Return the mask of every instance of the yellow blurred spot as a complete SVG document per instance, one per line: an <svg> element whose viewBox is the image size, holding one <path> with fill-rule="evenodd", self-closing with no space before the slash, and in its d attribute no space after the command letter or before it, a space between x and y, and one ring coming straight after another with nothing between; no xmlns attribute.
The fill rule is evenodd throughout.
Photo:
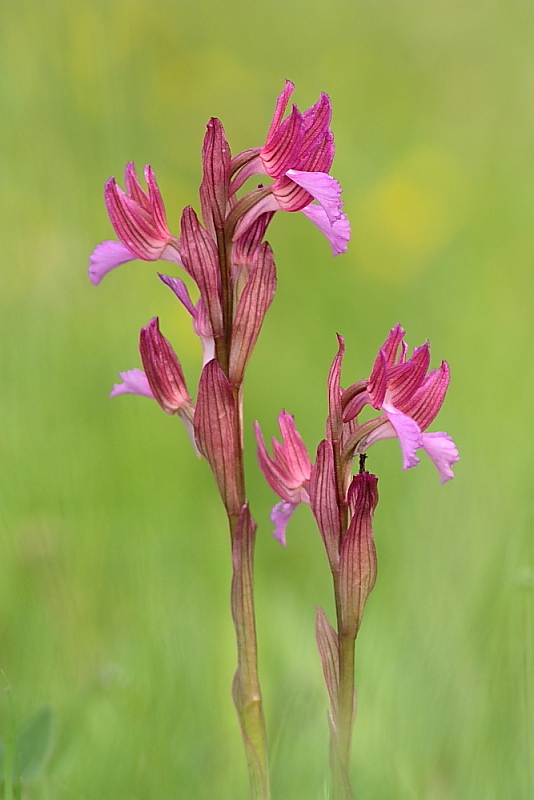
<svg viewBox="0 0 534 800"><path fill-rule="evenodd" d="M393 169L351 204L347 210L352 228L350 251L359 269L379 280L390 283L406 281L423 270L456 231L465 215L466 195L465 177L456 161L445 153L421 149L410 154L394 165Z"/></svg>

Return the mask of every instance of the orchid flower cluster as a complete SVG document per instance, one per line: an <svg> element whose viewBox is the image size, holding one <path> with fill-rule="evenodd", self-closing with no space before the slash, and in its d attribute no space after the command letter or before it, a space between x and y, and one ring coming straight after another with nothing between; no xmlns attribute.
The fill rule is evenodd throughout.
<svg viewBox="0 0 534 800"><path fill-rule="evenodd" d="M339 336L339 350L331 367L329 379L329 414L327 427L332 445L338 446L335 463L339 465L339 484L346 495L353 459L358 455L364 454L373 443L386 438L397 437L401 448L403 470L419 463L415 450L422 448L436 465L441 483L453 477L452 465L458 458L458 452L450 436L443 432L425 432L441 408L449 382L449 367L444 360L438 369L428 371L431 351L427 342L415 349L410 358L406 359L407 348L402 327L398 323L389 333L376 358L369 379L356 382L343 391L338 384L344 347L343 339ZM318 505L310 500L310 481L313 470L308 454L290 416L283 410L278 417L283 445L273 439L273 458L268 457L259 425L255 425L258 460L268 483L282 500L273 507L271 518L275 526L274 535L285 546L285 529L290 516L300 502L311 504L314 515ZM382 412L361 423L358 416L367 405Z"/></svg>
<svg viewBox="0 0 534 800"><path fill-rule="evenodd" d="M278 98L264 144L232 155L221 122L214 117L208 122L202 148L202 179L199 191L201 221L190 205L182 211L179 236L170 233L160 192L151 166L145 166L146 190L142 187L131 162L125 168L125 191L111 177L105 185L104 198L109 217L118 240L101 241L90 256L89 279L95 285L112 269L131 260L165 261L183 269L195 285L199 295L192 298L182 278L158 272L159 277L189 313L203 353L196 399L190 395L179 360L154 317L140 330L139 349L143 370L136 368L120 373L121 382L114 385L110 395L133 393L153 398L165 412L182 419L196 454L206 459L213 473L229 522L232 563L231 609L237 644L237 666L232 689L247 759L252 799L270 800L265 722L258 673L253 588L253 559L256 525L249 511L244 480L242 426L242 386L246 367L277 285L273 251L263 238L276 211L303 212L327 238L334 255L345 252L351 230L342 209L340 184L329 173L334 155L330 99L323 93L312 107L302 112L295 105L285 114L294 86L288 80ZM285 527L298 502L309 503L323 539L334 582L337 630L331 626L322 610L318 609L316 635L330 702L331 759L335 800L352 797L348 775L350 744L354 712L354 643L366 599L373 586L377 568L371 522L378 498L376 477L364 470L367 447L383 438L398 436L405 469L417 463L416 449L423 448L435 463L442 481L449 479L458 453L447 433L425 433L442 404L450 376L446 363L429 372L429 343L417 348L408 359L402 328L396 324L379 351L369 378L341 390L342 338L329 373L327 433L312 464L291 417L283 410L279 416L282 444L273 439L273 457L267 454L258 423L256 429L259 464L270 486L281 498L271 513L277 539L285 544ZM256 174L272 180L246 191L245 183ZM380 413L362 422L357 418L367 404ZM351 464L358 455L361 469L353 477Z"/></svg>
<svg viewBox="0 0 534 800"><path fill-rule="evenodd" d="M366 451L375 441L396 436L400 445L404 470L417 464L416 450L422 448L434 462L442 483L453 477L452 464L458 460L458 452L450 436L443 432L424 433L441 407L449 382L449 368L444 360L438 369L428 371L430 355L428 342L415 349L408 359L403 329L398 323L389 333L375 360L369 379L357 381L344 390L340 386L344 341L338 336L338 349L328 375L328 412L325 438L318 445L315 463L311 462L304 444L294 425L293 417L283 410L278 417L282 443L272 438L273 456L268 456L259 424L255 425L258 461L268 483L281 499L271 511L275 537L284 545L286 524L299 503L304 502L310 505L323 541L333 580L336 615L336 630L329 622L322 608L316 608L316 638L330 703L329 717L331 742L330 750L335 798L350 800L352 794L348 775L351 737L355 710L354 674L354 648L366 601L375 583L377 567L371 519L378 501L377 477L365 470ZM357 418L367 404L381 413L361 422ZM359 471L353 476L353 460L359 456Z"/></svg>

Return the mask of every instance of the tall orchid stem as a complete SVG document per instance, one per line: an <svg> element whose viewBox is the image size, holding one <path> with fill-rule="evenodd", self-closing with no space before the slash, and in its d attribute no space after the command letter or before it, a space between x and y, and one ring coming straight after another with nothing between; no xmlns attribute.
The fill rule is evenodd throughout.
<svg viewBox="0 0 534 800"><path fill-rule="evenodd" d="M334 724L331 729L331 754L334 800L353 800L353 794L349 779L350 756L355 707L354 662L355 635L354 631L346 631L343 624L339 583L339 576L334 572L333 576L336 607L339 665L337 702L335 712Z"/></svg>
<svg viewBox="0 0 534 800"><path fill-rule="evenodd" d="M232 386L234 413L233 420L235 449L233 463L234 483L242 514L227 509L231 540L233 569L231 597L237 649L237 667L233 684L233 697L240 724L248 766L251 796L252 800L270 800L266 732L258 670L257 642L253 590L253 560L256 526L249 514L246 504L241 423L241 391L239 386ZM224 231L217 229L217 241L221 279L224 337L217 345L217 358L222 369L228 377L232 329L233 302L229 245Z"/></svg>

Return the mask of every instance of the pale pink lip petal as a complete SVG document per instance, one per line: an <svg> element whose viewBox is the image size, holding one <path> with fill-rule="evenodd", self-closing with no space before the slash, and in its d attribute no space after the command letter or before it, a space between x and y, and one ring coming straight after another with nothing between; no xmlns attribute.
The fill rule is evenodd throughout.
<svg viewBox="0 0 534 800"><path fill-rule="evenodd" d="M403 469L405 470L416 465L420 460L415 454L416 449L422 446L421 433L418 425L414 420L400 412L392 405L385 403L382 407L385 412L388 419L395 431L399 440L403 461Z"/></svg>
<svg viewBox="0 0 534 800"><path fill-rule="evenodd" d="M118 384L114 384L109 396L111 397L125 393L131 393L153 398L154 397L145 374L142 370L136 368L119 373L122 383Z"/></svg>
<svg viewBox="0 0 534 800"><path fill-rule="evenodd" d="M341 188L339 183L336 179L324 172L312 172L290 169L285 173L288 178L311 194L324 209L331 225L341 218Z"/></svg>
<svg viewBox="0 0 534 800"><path fill-rule="evenodd" d="M90 281L93 285L97 285L106 273L117 266L131 260L139 258L130 249L120 242L112 240L107 240L98 244L90 254L88 273Z"/></svg>
<svg viewBox="0 0 534 800"><path fill-rule="evenodd" d="M348 240L350 239L350 223L343 211L340 217L332 225L329 220L326 211L319 205L312 203L301 209L302 213L316 225L329 241L334 256L346 252Z"/></svg>
<svg viewBox="0 0 534 800"><path fill-rule="evenodd" d="M296 508L296 504L293 504L281 501L272 508L270 515L271 520L275 526L273 534L278 541L284 546L286 545L285 530L289 519Z"/></svg>
<svg viewBox="0 0 534 800"><path fill-rule="evenodd" d="M458 451L451 437L447 434L443 432L422 433L422 447L429 456L435 465L438 471L441 484L454 477L452 469L452 464L459 460Z"/></svg>

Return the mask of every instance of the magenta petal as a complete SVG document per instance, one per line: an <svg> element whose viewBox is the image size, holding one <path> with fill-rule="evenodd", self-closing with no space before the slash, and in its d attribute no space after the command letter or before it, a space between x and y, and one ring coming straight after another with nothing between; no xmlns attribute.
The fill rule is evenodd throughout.
<svg viewBox="0 0 534 800"><path fill-rule="evenodd" d="M394 429L399 440L403 459L403 469L405 470L416 465L420 460L415 454L415 450L422 445L422 434L419 427L415 421L398 410L392 405L385 403L383 407L389 421Z"/></svg>
<svg viewBox="0 0 534 800"><path fill-rule="evenodd" d="M385 398L387 386L387 357L384 348L380 348L374 363L373 368L367 386L367 392L372 406L376 409L381 408Z"/></svg>
<svg viewBox="0 0 534 800"><path fill-rule="evenodd" d="M275 526L273 533L274 537L284 546L286 545L285 530L290 517L298 505L281 501L272 508L270 515L271 520Z"/></svg>
<svg viewBox="0 0 534 800"><path fill-rule="evenodd" d="M301 210L319 229L326 237L331 245L333 256L346 252L347 248L347 243L350 238L350 224L344 212L340 212L340 217L331 225L325 210L319 205L313 203L306 206Z"/></svg>
<svg viewBox="0 0 534 800"><path fill-rule="evenodd" d="M449 381L449 370L447 362L443 361L441 365L438 369L430 371L426 377L423 384L412 397L404 405L402 410L416 420L421 430L425 430L433 420L437 414L443 402Z"/></svg>
<svg viewBox="0 0 534 800"><path fill-rule="evenodd" d="M340 196L341 194L341 188L339 182L331 176L323 172L312 172L290 169L286 172L286 176L311 194L324 209L331 225L342 217Z"/></svg>
<svg viewBox="0 0 534 800"><path fill-rule="evenodd" d="M135 368L130 370L118 373L123 383L118 384L114 384L109 396L111 397L125 393L131 393L154 398L153 394L145 374L142 370Z"/></svg>
<svg viewBox="0 0 534 800"><path fill-rule="evenodd" d="M315 518L324 543L331 569L337 569L339 558L339 544L341 537L341 524L336 487L333 450L330 442L323 440L318 446L316 460L311 473L309 488L310 505Z"/></svg>
<svg viewBox="0 0 534 800"><path fill-rule="evenodd" d="M180 279L176 277L158 273L160 280L171 289L192 317L195 315L195 308L190 298L188 290L184 282Z"/></svg>
<svg viewBox="0 0 534 800"><path fill-rule="evenodd" d="M282 121L289 99L294 89L294 84L286 78L284 88L277 99L275 109L271 123L267 134L266 141L269 141Z"/></svg>
<svg viewBox="0 0 534 800"><path fill-rule="evenodd" d="M232 326L232 336L229 365L229 375L230 383L235 386L241 385L246 364L259 334L264 317L273 298L276 282L275 267L271 247L265 242L257 249L249 275L238 302Z"/></svg>
<svg viewBox="0 0 534 800"><path fill-rule="evenodd" d="M199 382L194 420L195 436L199 451L208 461L215 477L226 510L231 514L238 514L242 504L239 495L239 488L235 467L236 437L234 425L235 413L235 405L230 384L216 360L211 360L203 368Z"/></svg>
<svg viewBox="0 0 534 800"><path fill-rule="evenodd" d="M88 273L90 281L93 285L97 285L105 274L118 265L137 258L137 256L122 243L112 240L107 240L98 244L94 249L90 255Z"/></svg>
<svg viewBox="0 0 534 800"><path fill-rule="evenodd" d="M377 567L376 554L372 529L372 517L378 498L376 476L365 471L354 476L349 492L349 503L351 507L352 515L348 529L342 540L339 552L339 583L340 605L342 616L343 630L355 635L360 625L365 602L375 583Z"/></svg>
<svg viewBox="0 0 534 800"><path fill-rule="evenodd" d="M172 414L183 408L189 408L191 404L187 391L181 366L169 342L160 332L158 318L156 317L140 330L139 349L148 382L155 398L166 413Z"/></svg>
<svg viewBox="0 0 534 800"><path fill-rule="evenodd" d="M204 225L211 235L215 236L215 229L223 229L229 193L230 165L230 149L226 140L222 122L213 116L208 122L202 148L203 177L199 192L200 196Z"/></svg>
<svg viewBox="0 0 534 800"><path fill-rule="evenodd" d="M412 399L425 380L430 360L429 344L428 342L415 349L410 358L403 363L388 368L388 379L387 384L388 396L395 407L406 413Z"/></svg>
<svg viewBox="0 0 534 800"><path fill-rule="evenodd" d="M391 367L396 363L397 353L400 345L404 345L399 363L404 363L404 356L406 351L406 347L403 338L405 333L400 324L396 323L394 327L390 330L386 339L381 349L383 350L386 358L386 366Z"/></svg>
<svg viewBox="0 0 534 800"><path fill-rule="evenodd" d="M280 460L286 464L291 481L295 488L303 486L305 482L309 480L312 466L305 446L303 441L295 427L293 416L282 409L277 418L282 437L283 445L281 445L273 439L274 454L280 454Z"/></svg>
<svg viewBox="0 0 534 800"><path fill-rule="evenodd" d="M453 477L452 464L459 460L458 451L451 437L447 434L443 432L422 433L422 447L434 463L438 471L440 480L442 484Z"/></svg>
<svg viewBox="0 0 534 800"><path fill-rule="evenodd" d="M181 224L180 252L184 267L187 272L196 282L210 320L213 333L216 337L222 335L223 327L219 265L216 244L208 233L200 224L192 207L188 206L182 211Z"/></svg>
<svg viewBox="0 0 534 800"><path fill-rule="evenodd" d="M289 498L286 486L286 476L285 472L268 454L264 443L261 429L258 422L254 422L254 430L257 446L256 452L259 465L268 484L275 493L282 497Z"/></svg>
<svg viewBox="0 0 534 800"><path fill-rule="evenodd" d="M274 178L280 177L292 166L296 165L304 134L304 123L301 115L297 108L293 106L292 112L278 127L269 138L265 145L259 150L265 173Z"/></svg>
<svg viewBox="0 0 534 800"><path fill-rule="evenodd" d="M331 106L329 98L325 93L321 93L320 97L315 105L309 108L302 113L305 129L303 140L299 157L300 161L304 162L312 152L322 145L325 140L333 139L330 134L329 127L331 116ZM331 160L326 168L320 171L327 171L331 165ZM333 145L332 147L332 157L333 155Z"/></svg>
<svg viewBox="0 0 534 800"><path fill-rule="evenodd" d="M240 217L236 225L232 238L234 242L246 233L251 226L262 214L266 214L278 211L281 207L274 195L270 193L261 197L261 199Z"/></svg>
<svg viewBox="0 0 534 800"><path fill-rule="evenodd" d="M343 420L342 417L342 390L340 386L340 381L342 362L344 351L344 338L337 334L338 345L338 349L330 368L327 381L328 399L327 435L332 443L341 441Z"/></svg>

